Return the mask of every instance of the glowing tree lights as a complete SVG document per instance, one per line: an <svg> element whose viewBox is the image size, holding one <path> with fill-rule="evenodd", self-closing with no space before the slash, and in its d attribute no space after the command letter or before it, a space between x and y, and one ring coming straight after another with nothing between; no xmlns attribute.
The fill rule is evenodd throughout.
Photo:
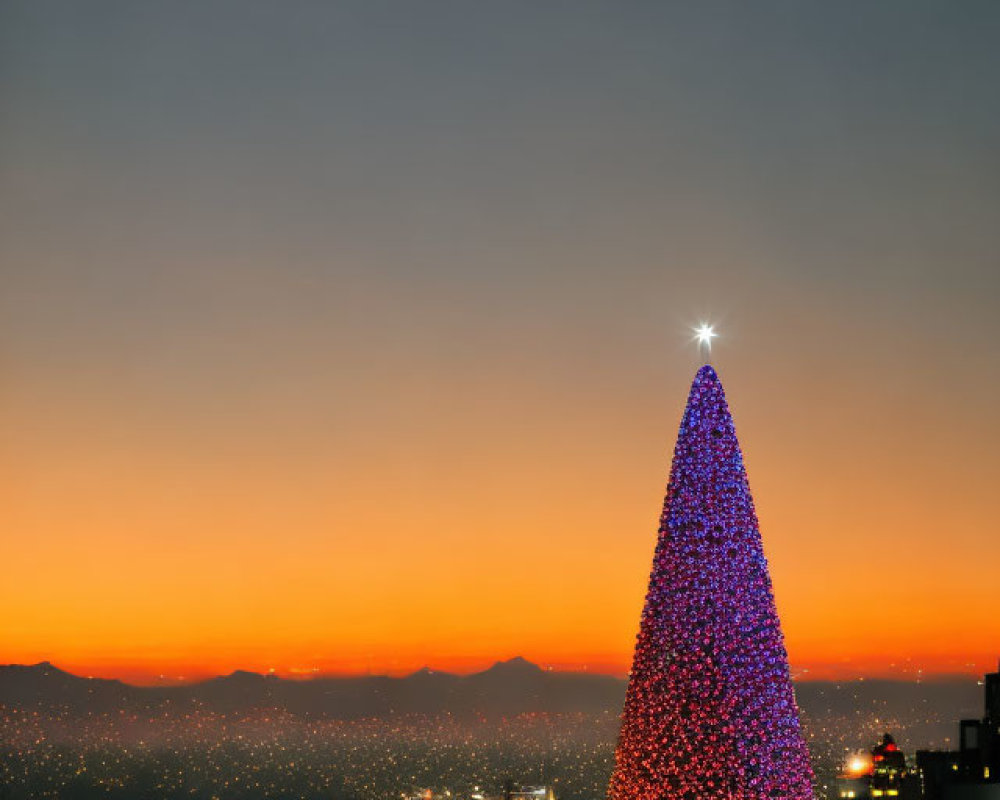
<svg viewBox="0 0 1000 800"><path fill-rule="evenodd" d="M610 788L610 800L776 800L812 800L809 757L800 730L784 646L756 516L739 447L721 383L712 367L705 365L696 374L678 436L645 605L642 614Z"/></svg>

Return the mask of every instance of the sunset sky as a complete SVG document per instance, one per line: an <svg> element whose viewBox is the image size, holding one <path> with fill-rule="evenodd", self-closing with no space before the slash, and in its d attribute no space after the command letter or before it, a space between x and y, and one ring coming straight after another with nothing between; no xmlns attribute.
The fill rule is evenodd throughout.
<svg viewBox="0 0 1000 800"><path fill-rule="evenodd" d="M249 669L287 674L405 672L424 666L466 672L518 654L552 668L624 673L628 669L678 422L698 360L690 328L709 320L720 330L713 359L728 393L755 498L794 674L822 678L993 670L1000 652L1000 422L1000 5L992 2L693 3L483 2L22 2L0 6L0 663L49 661L76 672L150 683Z"/></svg>

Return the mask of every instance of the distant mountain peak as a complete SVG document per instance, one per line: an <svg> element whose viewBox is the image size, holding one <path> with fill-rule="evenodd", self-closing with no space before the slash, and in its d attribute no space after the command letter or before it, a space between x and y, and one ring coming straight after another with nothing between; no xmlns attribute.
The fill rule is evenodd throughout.
<svg viewBox="0 0 1000 800"><path fill-rule="evenodd" d="M241 670L237 669L227 675L218 677L218 680L228 680L243 681L260 680L266 677L260 673L246 670Z"/></svg>
<svg viewBox="0 0 1000 800"><path fill-rule="evenodd" d="M487 670L487 672L522 673L526 674L533 673L542 673L543 671L541 667L529 661L521 656L516 656L507 660L497 662Z"/></svg>
<svg viewBox="0 0 1000 800"><path fill-rule="evenodd" d="M409 679L425 680L429 679L434 680L452 680L458 677L453 673L432 668L428 666L425 666L405 677Z"/></svg>
<svg viewBox="0 0 1000 800"><path fill-rule="evenodd" d="M29 673L37 673L45 675L61 675L71 677L76 677L62 670L46 660L38 663L29 665L11 664L6 666L14 669Z"/></svg>

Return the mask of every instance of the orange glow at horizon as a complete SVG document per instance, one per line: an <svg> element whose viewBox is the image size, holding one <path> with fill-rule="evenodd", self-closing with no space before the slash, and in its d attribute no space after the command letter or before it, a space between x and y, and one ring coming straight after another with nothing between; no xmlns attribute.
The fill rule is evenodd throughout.
<svg viewBox="0 0 1000 800"><path fill-rule="evenodd" d="M469 673L516 654L558 669L624 674L628 669L676 427L690 375L670 386L670 414L647 400L634 419L615 418L599 390L566 405L560 389L537 377L538 394L560 413L539 414L497 378L427 425L435 409L414 409L424 422L388 418L378 421L379 436L347 425L319 435L288 417L283 428L250 436L251 421L234 420L227 430L167 430L118 416L74 425L49 419L43 447L35 435L7 433L19 456L4 474L3 528L20 532L5 547L7 578L0 589L5 615L0 661L23 664L46 660L76 673L148 683L196 679L242 669L299 677L315 674L404 674L422 667ZM968 568L995 544L960 535L978 530L982 498L953 509L920 504L922 468L905 441L883 442L859 462L837 427L811 427L811 419L791 396L767 408L767 381L745 369L722 369L757 504L793 671L800 678L977 674L995 668L1000 622L990 611L989 587L968 579ZM940 554L930 549L944 528L957 531ZM836 412L849 426L864 408L843 407ZM941 490L959 491L956 475L939 474ZM848 503L833 484L853 487Z"/></svg>

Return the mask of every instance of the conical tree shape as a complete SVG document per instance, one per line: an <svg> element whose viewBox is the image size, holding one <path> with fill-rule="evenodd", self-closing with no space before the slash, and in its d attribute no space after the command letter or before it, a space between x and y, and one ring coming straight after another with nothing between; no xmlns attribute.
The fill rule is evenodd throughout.
<svg viewBox="0 0 1000 800"><path fill-rule="evenodd" d="M721 383L711 365L697 372L680 428L628 687L609 800L776 800L812 800L812 775L806 747L801 735L786 654L753 503L740 450Z"/></svg>

